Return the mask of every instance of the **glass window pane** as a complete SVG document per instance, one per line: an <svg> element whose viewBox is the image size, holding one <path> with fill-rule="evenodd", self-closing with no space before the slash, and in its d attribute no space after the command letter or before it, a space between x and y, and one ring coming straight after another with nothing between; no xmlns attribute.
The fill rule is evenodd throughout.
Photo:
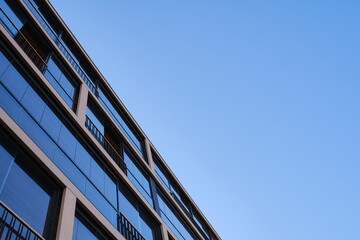
<svg viewBox="0 0 360 240"><path fill-rule="evenodd" d="M60 131L62 124L60 120L58 118L52 111L48 106L46 106L40 124L45 130L52 138L54 141L58 141Z"/></svg>
<svg viewBox="0 0 360 240"><path fill-rule="evenodd" d="M20 28L23 26L24 20L21 20L24 18L17 12L17 14L16 15L13 9L14 9L10 2L10 6L8 3L5 3L10 1L8 1L0 1L0 6L6 14L18 29L22 29ZM2 19L6 24L6 25L10 31L10 32L14 37L17 33L17 31L16 29L3 14L2 12L1 15L0 15ZM17 16L21 16L20 18Z"/></svg>
<svg viewBox="0 0 360 240"><path fill-rule="evenodd" d="M109 176L105 175L105 196L111 203L114 207L117 207L117 198L116 194L117 190L116 185L114 182Z"/></svg>
<svg viewBox="0 0 360 240"><path fill-rule="evenodd" d="M60 79L60 77L62 73L62 72L58 66L54 61L53 57L51 57L48 62L48 64L47 62L48 70L56 80Z"/></svg>
<svg viewBox="0 0 360 240"><path fill-rule="evenodd" d="M25 109L27 109L31 116L38 122L40 122L40 120L44 111L45 105L45 103L35 91L30 87L28 87L21 101L21 103Z"/></svg>
<svg viewBox="0 0 360 240"><path fill-rule="evenodd" d="M76 234L76 238L72 238L74 239L79 240L97 240L98 238L81 222L76 218L75 220L77 228ZM74 225L75 227L75 224Z"/></svg>
<svg viewBox="0 0 360 240"><path fill-rule="evenodd" d="M116 227L117 227L117 214L116 210L112 207L94 186L88 181L87 180L86 187L86 196L94 205L109 221L111 223Z"/></svg>
<svg viewBox="0 0 360 240"><path fill-rule="evenodd" d="M104 128L103 121L100 121L91 110L88 106L87 108L87 110L86 114L89 118L94 124L99 131L104 135Z"/></svg>
<svg viewBox="0 0 360 240"><path fill-rule="evenodd" d="M100 192L104 193L105 183L105 173L104 171L93 158L92 160L91 158L91 160L90 178L92 182L100 191Z"/></svg>
<svg viewBox="0 0 360 240"><path fill-rule="evenodd" d="M128 126L124 120L110 102L104 94L100 89L98 89L100 102L104 106L117 124L127 137L141 155L142 155L141 145L139 140Z"/></svg>
<svg viewBox="0 0 360 240"><path fill-rule="evenodd" d="M62 74L59 80L60 84L68 95L72 98L74 93L74 87L71 83L69 79L63 74Z"/></svg>
<svg viewBox="0 0 360 240"><path fill-rule="evenodd" d="M1 193L1 188L3 184L3 182L11 164L14 158L10 153L3 148L4 147L0 145L0 191Z"/></svg>
<svg viewBox="0 0 360 240"><path fill-rule="evenodd" d="M10 65L1 77L2 82L9 90L15 97L16 99L20 101L26 90L29 84L27 82L22 76L15 68L14 66Z"/></svg>
<svg viewBox="0 0 360 240"><path fill-rule="evenodd" d="M66 154L72 159L74 159L75 155L75 152L77 141L71 132L64 126L62 126L58 142L59 145Z"/></svg>
<svg viewBox="0 0 360 240"><path fill-rule="evenodd" d="M6 112L9 116L15 120L16 120L21 108L21 107L5 88L1 85L0 86L0 105Z"/></svg>
<svg viewBox="0 0 360 240"><path fill-rule="evenodd" d="M50 197L48 193L43 190L28 174L15 163L11 169L2 192L1 191L0 200L2 201L19 216L34 229L40 234L42 234L44 229L48 209L50 201Z"/></svg>
<svg viewBox="0 0 360 240"><path fill-rule="evenodd" d="M140 218L140 227L141 231L140 229L142 235L146 240L150 240L154 239L153 232L152 228L151 228L143 218Z"/></svg>
<svg viewBox="0 0 360 240"><path fill-rule="evenodd" d="M18 125L22 128L25 132L39 147L49 158L52 158L55 149L55 145L54 143L49 137L39 126L29 115L29 114L24 111L26 110L21 110L21 111L17 120Z"/></svg>
<svg viewBox="0 0 360 240"><path fill-rule="evenodd" d="M131 197L125 196L128 195L128 192L123 190L118 192L119 205L119 209L122 214L130 221L132 225L138 229L139 229L139 213L137 209L137 205L133 200Z"/></svg>
<svg viewBox="0 0 360 240"><path fill-rule="evenodd" d="M5 70L6 70L10 63L9 61L1 51L0 52L0 77L1 77Z"/></svg>
<svg viewBox="0 0 360 240"><path fill-rule="evenodd" d="M90 155L84 148L81 144L77 144L77 146L75 158L75 163L86 176L90 177L90 165L91 157Z"/></svg>
<svg viewBox="0 0 360 240"><path fill-rule="evenodd" d="M85 177L62 151L58 148L57 147L53 160L54 162L57 166L73 183L81 192L85 194L85 187L86 179Z"/></svg>
<svg viewBox="0 0 360 240"><path fill-rule="evenodd" d="M124 152L124 160L126 164L126 166L128 170L127 175L128 177L135 186L141 193L151 205L153 205L152 196L151 198L150 184L148 180L143 174L137 167L134 163L132 159Z"/></svg>

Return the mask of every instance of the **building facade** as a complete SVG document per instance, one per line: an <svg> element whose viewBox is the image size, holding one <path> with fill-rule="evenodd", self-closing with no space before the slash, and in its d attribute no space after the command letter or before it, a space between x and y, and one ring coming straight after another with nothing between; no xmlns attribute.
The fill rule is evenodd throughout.
<svg viewBox="0 0 360 240"><path fill-rule="evenodd" d="M219 236L184 189L150 141L112 89L55 10L48 0L0 0L0 239L102 239L155 240L220 240Z"/></svg>

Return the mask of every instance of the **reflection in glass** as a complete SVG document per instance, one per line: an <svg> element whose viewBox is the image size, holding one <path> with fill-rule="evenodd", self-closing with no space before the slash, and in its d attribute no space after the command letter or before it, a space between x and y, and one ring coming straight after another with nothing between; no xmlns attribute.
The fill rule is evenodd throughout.
<svg viewBox="0 0 360 240"><path fill-rule="evenodd" d="M42 188L16 163L14 163L4 183L4 186L0 194L0 200L2 201L13 211L36 231L42 235L44 231L45 224L49 205L50 201L50 195Z"/></svg>

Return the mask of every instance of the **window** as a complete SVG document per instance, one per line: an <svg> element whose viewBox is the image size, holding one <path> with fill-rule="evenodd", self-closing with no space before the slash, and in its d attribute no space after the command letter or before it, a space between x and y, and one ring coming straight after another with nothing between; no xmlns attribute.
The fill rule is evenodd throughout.
<svg viewBox="0 0 360 240"><path fill-rule="evenodd" d="M193 234L190 234L191 230L187 227L187 225L182 219L178 213L171 207L170 206L162 195L158 195L159 206L161 211L161 217L164 221L178 238L179 238L179 240L183 239L184 240L199 239L195 237L193 237ZM158 193L161 193L160 189L158 189Z"/></svg>
<svg viewBox="0 0 360 240"><path fill-rule="evenodd" d="M25 22L24 17L19 12L15 10L14 6L14 2L6 0L0 0L0 7L3 11L4 12L0 11L0 21L2 24L9 32L13 37L18 33L17 29L21 29ZM13 22L16 27L16 28L10 23L9 19ZM6 13L7 17L5 15Z"/></svg>
<svg viewBox="0 0 360 240"><path fill-rule="evenodd" d="M56 214L56 209L59 200L60 190L49 177L39 170L32 160L15 147L17 145L5 138L4 133L0 133L0 200L6 205L37 232L44 237L51 237Z"/></svg>
<svg viewBox="0 0 360 240"><path fill-rule="evenodd" d="M82 210L78 209L77 208L75 215L74 223L73 236L73 240L104 240L111 239L99 229Z"/></svg>
<svg viewBox="0 0 360 240"><path fill-rule="evenodd" d="M131 223L141 234L146 240L151 240L155 239L156 240L160 238L159 232L157 227L148 215L144 212L142 208L135 199L133 195L121 184L119 186L118 198L119 200L119 210ZM120 226L119 226L121 230L124 226ZM121 225L121 221L120 224Z"/></svg>
<svg viewBox="0 0 360 240"><path fill-rule="evenodd" d="M103 92L99 89L98 90L98 96L99 100L104 107L108 112L113 119L125 135L130 141L131 143L142 156L142 145L138 138L135 134L134 132L129 126L124 119L114 107L112 104Z"/></svg>
<svg viewBox="0 0 360 240"><path fill-rule="evenodd" d="M153 202L151 193L149 180L148 178L140 169L135 163L135 162L132 157L132 156L129 151L125 149L124 152L124 160L126 164L127 171L127 175L128 177L135 186L141 193L150 204L152 206L153 206Z"/></svg>
<svg viewBox="0 0 360 240"><path fill-rule="evenodd" d="M119 180L106 165L103 160L87 141L72 126L61 113L48 96L39 87L35 79L33 79L23 70L21 75L17 68L13 67L16 63L14 59L9 59L12 63L0 78L0 105L34 142L75 185L104 216L113 226L118 227L119 214L120 210L118 195ZM141 233L149 239L159 239L156 234L158 227L147 215L135 200L136 217L135 222L130 224L136 225ZM33 204L41 203L41 207L47 208L46 202L52 203L50 191L44 190L46 194L38 194L43 200ZM9 157L4 156L4 166L0 172L0 180L9 175L7 170L2 170L8 167ZM143 188L149 190L148 181L140 178L147 179L140 171L134 174L141 180L139 182L146 186ZM22 101L27 94L29 100L34 99L42 104L28 105ZM39 232L42 227L42 219L36 217L31 220L36 221L34 225ZM13 168L15 172L10 174L19 174L20 169L26 170L19 165L19 168ZM12 76L16 76L17 85L12 84L13 81L9 80ZM30 189L34 192L41 191L37 189L33 190L32 186L27 186L27 190ZM4 75L11 68L13 69L12 74ZM16 182L9 181L10 186L15 186ZM6 194L8 196L15 198L12 195ZM26 208L26 203L21 205ZM132 171L136 172L135 167ZM21 200L21 197L15 200Z"/></svg>
<svg viewBox="0 0 360 240"><path fill-rule="evenodd" d="M68 73L65 68L55 56L56 55L52 55L52 56L48 58L47 66L44 70L43 74L48 80L51 84L61 96L68 105L72 108L74 107L74 101L78 87L78 85Z"/></svg>

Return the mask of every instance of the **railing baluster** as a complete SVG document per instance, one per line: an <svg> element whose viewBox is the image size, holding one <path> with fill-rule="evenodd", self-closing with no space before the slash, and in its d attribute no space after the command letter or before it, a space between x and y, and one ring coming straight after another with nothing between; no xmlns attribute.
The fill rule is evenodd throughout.
<svg viewBox="0 0 360 240"><path fill-rule="evenodd" d="M146 240L141 234L131 223L124 215L120 212L118 216L118 227L121 234L123 235L125 239L130 240Z"/></svg>
<svg viewBox="0 0 360 240"><path fill-rule="evenodd" d="M124 161L120 155L108 141L103 135L97 128L94 123L90 120L88 116L86 116L85 122L85 126L96 139L104 149L110 156L119 166L122 170L125 170L126 169L126 165Z"/></svg>
<svg viewBox="0 0 360 240"><path fill-rule="evenodd" d="M40 24L45 30L53 40L60 50L68 60L75 70L89 87L91 91L95 94L95 89L93 82L89 80L89 78L85 72L82 68L73 58L61 41L52 29L45 20L42 15L30 0L24 0L24 1L29 3L27 5L40 23Z"/></svg>
<svg viewBox="0 0 360 240"><path fill-rule="evenodd" d="M30 227L20 218L7 207L4 203L0 201L0 209L3 209L3 213L1 214L0 223L0 239L8 240L13 239L21 239L28 240L32 239L37 240L43 240L45 239L41 236Z"/></svg>

